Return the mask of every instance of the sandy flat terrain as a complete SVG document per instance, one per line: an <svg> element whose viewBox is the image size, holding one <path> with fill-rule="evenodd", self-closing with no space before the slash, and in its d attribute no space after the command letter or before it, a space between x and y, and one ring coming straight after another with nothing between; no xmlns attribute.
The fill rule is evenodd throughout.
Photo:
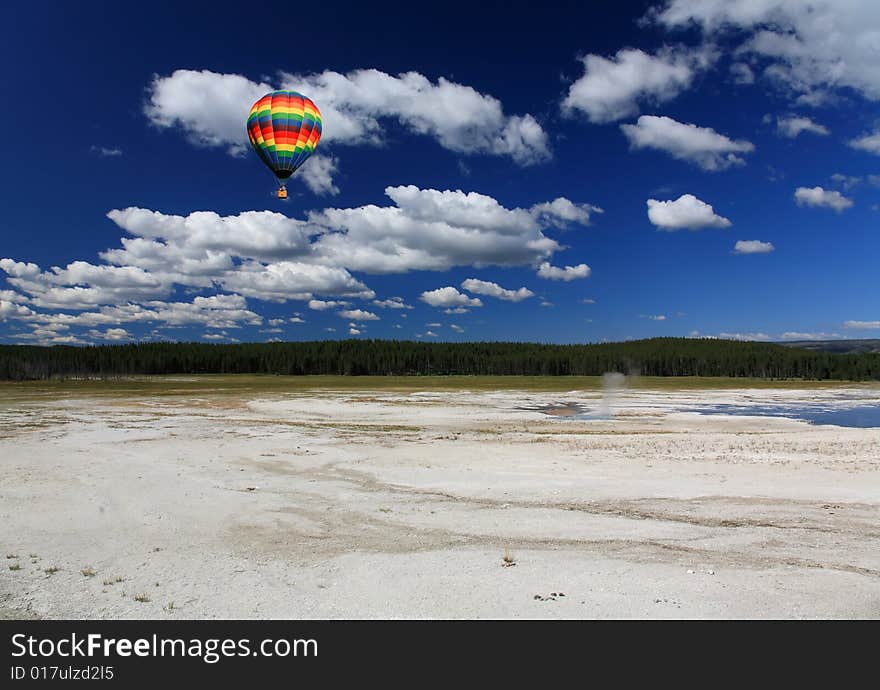
<svg viewBox="0 0 880 690"><path fill-rule="evenodd" d="M878 388L786 389L627 391L600 405L601 392L469 391L313 391L152 396L18 395L0 408L0 616L115 618L303 618L424 617L457 618L880 617L880 430L817 426L786 419L697 415L688 406L727 403L742 405L880 397ZM611 419L566 418L564 410L613 405Z"/></svg>

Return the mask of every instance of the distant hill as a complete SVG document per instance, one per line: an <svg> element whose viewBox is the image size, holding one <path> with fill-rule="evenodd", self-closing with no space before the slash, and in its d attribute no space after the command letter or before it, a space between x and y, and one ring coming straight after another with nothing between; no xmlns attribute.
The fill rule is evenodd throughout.
<svg viewBox="0 0 880 690"><path fill-rule="evenodd" d="M772 379L855 380L880 380L880 353L865 352L840 354L811 349L777 344L716 339L658 338L626 342L565 345L521 342L423 342L380 340L363 340L222 344L190 343L148 343L81 347L55 346L0 345L0 379L11 380L63 378L107 378L136 375L187 374L376 375L601 375L606 372L638 373L647 376L687 376L750 377Z"/></svg>
<svg viewBox="0 0 880 690"><path fill-rule="evenodd" d="M778 344L809 350L841 354L880 353L880 339L851 339L847 340L821 340L799 341L787 341Z"/></svg>

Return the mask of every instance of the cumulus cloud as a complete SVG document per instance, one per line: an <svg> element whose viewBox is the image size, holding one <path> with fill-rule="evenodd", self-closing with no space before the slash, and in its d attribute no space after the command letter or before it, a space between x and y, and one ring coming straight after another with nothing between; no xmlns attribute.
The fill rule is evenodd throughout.
<svg viewBox="0 0 880 690"><path fill-rule="evenodd" d="M353 321L366 321L379 320L379 317L374 313L360 309L356 309L352 310L344 310L337 313L339 317Z"/></svg>
<svg viewBox="0 0 880 690"><path fill-rule="evenodd" d="M2 291L3 316L27 317L34 309L84 310L99 315L105 307L138 309L145 320L148 304L166 300L181 287L191 293L221 292L263 301L285 302L302 299L313 310L348 308L353 299L374 300L377 307L404 310L412 308L399 298L381 299L353 273L401 273L417 270L446 270L456 266L536 266L547 262L562 246L545 232L548 228L588 222L597 207L560 198L523 208L506 208L493 198L479 193L402 186L385 189L392 204L316 210L299 219L268 211L251 211L228 216L202 211L178 216L136 207L111 210L107 217L125 232L119 246L99 253L104 263L77 261L45 270L38 265L7 258L0 260L10 288ZM448 309L467 309L476 302L447 304ZM121 324L129 316L118 311ZM511 291L519 297L525 294L522 289ZM88 326L113 324L102 321ZM569 267L575 274L583 268Z"/></svg>
<svg viewBox="0 0 880 690"><path fill-rule="evenodd" d="M493 198L475 192L423 189L410 185L386 188L385 193L396 205L383 207L371 205L345 209L331 208L309 214L309 223L323 234L313 243L312 252L317 259L336 262L350 269L372 273L394 273L415 270L443 270L460 265L524 265L545 259L561 248L558 242L544 234L544 230L568 219L557 199L552 214L540 204L532 209L506 208Z"/></svg>
<svg viewBox="0 0 880 690"><path fill-rule="evenodd" d="M880 155L880 128L871 133L868 133L849 141L848 145L853 148L877 155Z"/></svg>
<svg viewBox="0 0 880 690"><path fill-rule="evenodd" d="M643 115L638 118L636 124L622 124L621 129L634 149L649 148L665 152L677 159L691 163L707 171L719 171L735 166L743 165L745 161L739 154L754 152L754 145L746 140L733 140L710 128L679 122L669 117Z"/></svg>
<svg viewBox="0 0 880 690"><path fill-rule="evenodd" d="M575 266L566 266L563 268L553 266L548 262L544 262L539 267L536 274L541 278L566 282L578 279L586 278L591 274L591 270L589 266L585 264L579 264Z"/></svg>
<svg viewBox="0 0 880 690"><path fill-rule="evenodd" d="M421 294L419 299L434 307L443 307L451 309L474 307L481 307L483 302L478 298L472 298L460 292L455 287L447 286L430 291L426 291Z"/></svg>
<svg viewBox="0 0 880 690"><path fill-rule="evenodd" d="M583 59L585 73L571 85L562 105L565 112L581 112L593 123L606 123L636 114L641 102L656 104L671 100L691 85L697 73L711 64L714 59L714 52L707 48L693 50L664 48L653 56L639 49L624 48L610 58L588 53Z"/></svg>
<svg viewBox="0 0 880 690"><path fill-rule="evenodd" d="M880 100L880 74L876 68L877 52L877 28L880 24L880 4L871 0L670 0L651 13L651 19L668 28L675 29L697 26L708 39L732 37L738 41L737 54L752 57L760 62L765 76L804 104L815 104L827 100L830 89L851 88L870 100Z"/></svg>
<svg viewBox="0 0 880 690"><path fill-rule="evenodd" d="M326 300L313 299L308 301L308 307L311 309L320 311L340 307L346 307L350 305L350 302L346 301Z"/></svg>
<svg viewBox="0 0 880 690"><path fill-rule="evenodd" d="M795 138L800 134L804 132L825 136L830 135L830 130L826 127L813 121L810 118L801 116L781 116L777 118L777 132L782 136L788 138Z"/></svg>
<svg viewBox="0 0 880 690"><path fill-rule="evenodd" d="M311 300L314 294L330 295L371 299L376 294L354 277L344 268L310 263L284 261L265 264L251 261L243 263L235 269L218 278L217 282L226 290L265 301L284 302L291 300Z"/></svg>
<svg viewBox="0 0 880 690"><path fill-rule="evenodd" d="M495 283L472 278L468 278L460 284L463 289L475 294L494 297L502 300L514 302L520 302L535 295L532 291L524 287L519 288L516 290L506 289Z"/></svg>
<svg viewBox="0 0 880 690"><path fill-rule="evenodd" d="M458 333L462 333L466 330L464 328L458 325L454 324L450 324L450 328L454 331Z"/></svg>
<svg viewBox="0 0 880 690"><path fill-rule="evenodd" d="M414 309L411 305L406 304L402 297L392 297L384 300L373 300L373 304L381 308L400 309Z"/></svg>
<svg viewBox="0 0 880 690"><path fill-rule="evenodd" d="M734 254L763 254L772 252L776 249L772 243L758 240L741 240L736 242L734 249Z"/></svg>
<svg viewBox="0 0 880 690"><path fill-rule="evenodd" d="M240 342L239 340L231 336L224 331L214 333L214 332L202 334L202 338L211 341L228 342Z"/></svg>
<svg viewBox="0 0 880 690"><path fill-rule="evenodd" d="M29 296L29 302L39 307L80 309L102 304L151 299L168 295L171 290L171 285L141 268L130 266L118 266L96 265L81 261L72 262L65 268L55 267L43 272L37 264L19 262L5 258L0 260L0 269L8 274L7 282Z"/></svg>
<svg viewBox="0 0 880 690"><path fill-rule="evenodd" d="M660 229L672 231L682 229L696 230L704 228L726 228L732 225L731 221L715 213L712 206L691 194L685 194L673 201L664 201L649 199L647 203L649 220Z"/></svg>
<svg viewBox="0 0 880 690"><path fill-rule="evenodd" d="M433 137L442 147L458 153L508 156L519 164L528 165L550 158L547 134L532 115L507 115L496 98L442 77L435 82L414 71L395 76L373 69L359 69L344 74L333 71L299 75L281 72L274 84L255 82L241 75L180 69L167 76L155 76L149 87L145 113L155 126L182 128L193 143L205 146L222 146L234 155L243 154L248 146L243 125L251 104L266 92L278 86L302 91L317 103L323 114L323 145L345 144L350 145L379 144L386 138L382 123L392 119L413 133Z"/></svg>
<svg viewBox="0 0 880 690"><path fill-rule="evenodd" d="M94 328L99 327L117 327L121 324L133 323L155 323L172 327L199 325L212 328L239 328L244 325L261 325L263 320L260 315L248 309L246 301L241 295L218 294L209 297L197 296L190 302L147 301L143 304L126 303L121 305L103 306L95 310L74 313L66 312L38 312L22 305L16 305L0 300L0 316L15 318L40 329L66 330L72 327ZM8 305L19 308L10 309Z"/></svg>
<svg viewBox="0 0 880 690"><path fill-rule="evenodd" d="M837 191L826 190L819 186L812 188L800 187L796 189L794 196L796 203L800 206L805 206L823 208L829 208L839 213L853 206L853 201Z"/></svg>
<svg viewBox="0 0 880 690"><path fill-rule="evenodd" d="M315 154L308 159L308 170L306 175L297 176L312 192L318 195L337 195L340 191L333 179L338 170L338 157Z"/></svg>
<svg viewBox="0 0 880 690"><path fill-rule="evenodd" d="M101 341L125 341L133 339L131 335L125 328L109 328L103 331L95 329L90 330L88 334L91 339Z"/></svg>
<svg viewBox="0 0 880 690"><path fill-rule="evenodd" d="M370 273L391 273L415 270L444 270L459 265L527 265L549 258L561 246L543 230L573 222L586 223L597 207L560 198L528 208L505 208L494 198L474 192L422 189L411 185L385 188L393 206L368 205L352 208L332 208L310 212L303 221L268 211L253 211L225 217L212 212L195 212L183 217L135 207L111 211L107 217L133 236L122 238L122 247L101 253L103 260L121 266L133 266L182 284L209 288L212 280L229 273L252 272L260 264L281 264L272 270L276 273L284 271L284 264L319 264ZM364 292L363 287L357 288L350 275L338 273L339 283L324 294L340 295ZM286 288L297 295L311 290L307 284ZM249 263L238 267L235 258Z"/></svg>
<svg viewBox="0 0 880 690"><path fill-rule="evenodd" d="M591 221L591 214L604 212L602 208L589 204L577 204L564 197L559 197L550 202L545 202L533 205L530 210L533 216L541 223L561 228L567 227L571 223L583 225L589 225Z"/></svg>

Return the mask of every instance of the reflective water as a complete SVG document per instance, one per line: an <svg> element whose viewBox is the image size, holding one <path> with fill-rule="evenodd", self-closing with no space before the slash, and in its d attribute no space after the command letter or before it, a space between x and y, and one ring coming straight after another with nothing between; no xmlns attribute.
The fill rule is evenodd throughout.
<svg viewBox="0 0 880 690"><path fill-rule="evenodd" d="M834 425L846 427L865 428L880 427L880 404L873 404L839 407L831 407L826 404L774 405L745 405L720 404L711 406L682 409L681 411L696 412L702 414L718 414L744 416L762 416L781 417L802 420L821 425Z"/></svg>

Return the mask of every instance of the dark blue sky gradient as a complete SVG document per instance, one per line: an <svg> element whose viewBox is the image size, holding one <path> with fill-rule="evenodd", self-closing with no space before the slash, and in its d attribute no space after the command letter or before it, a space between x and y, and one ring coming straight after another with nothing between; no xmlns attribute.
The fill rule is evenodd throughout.
<svg viewBox="0 0 880 690"><path fill-rule="evenodd" d="M120 229L105 217L110 209L137 206L176 215L211 209L222 215L267 208L301 218L308 209L391 204L382 190L390 184L481 192L511 209L563 197L604 208L589 227L547 232L570 248L553 256L554 265L590 264L591 277L566 283L540 280L531 268L461 267L448 271L384 275L355 274L381 296L400 295L415 307L402 322L398 314L366 306L384 318L369 325L369 337L413 338L429 322L458 323L467 330L459 335L444 327L441 339L583 341L686 334L817 332L880 338L880 331L844 331L844 320L880 320L880 233L877 226L880 189L866 185L846 193L856 204L843 213L796 206L792 196L797 186L833 188L833 173L861 176L880 173L878 159L844 144L876 124L877 106L850 92L823 109L793 108L783 93L760 84L735 87L728 74L729 54L674 100L640 110L709 128L756 145L743 166L712 174L656 151L631 151L618 126L635 118L599 125L559 112L569 83L584 73L578 56L589 52L608 56L629 45L651 52L667 42L697 43L697 34L671 34L636 24L651 2L581 3L388 3L380 10L368 3L214 3L19 3L0 20L0 78L7 101L0 111L0 256L50 267L80 260L99 263L98 251L119 246ZM213 70L273 81L278 70L303 73L374 68L393 74L416 70L432 80L442 76L500 99L507 114L533 113L549 134L553 157L548 163L522 168L504 156L461 155L386 121L386 146L335 146L341 164L336 197L318 197L301 185L290 185L291 200L283 206L273 199L271 182L255 156L232 158L221 149L192 146L178 131L153 127L142 112L150 80L180 68ZM452 318L418 301L419 293L473 277L497 282L507 288L530 287L539 297L515 304L484 298L484 308ZM691 192L733 222L732 228L660 233L647 219L646 199L672 199ZM264 303L248 299L249 307L268 318L302 312L308 323L284 328L283 339L343 337L347 326L332 312L310 312L302 302ZM832 135L780 138L762 116L800 111L828 126ZM772 254L743 256L731 253L736 240L772 241ZM205 329L190 326L166 332L175 339L199 339ZM0 321L0 339L10 343L21 325ZM241 340L265 340L254 326L232 333ZM121 148L121 157L100 157L94 147ZM128 324L136 336L150 329ZM643 315L667 315L664 322ZM192 299L182 288L176 297Z"/></svg>

